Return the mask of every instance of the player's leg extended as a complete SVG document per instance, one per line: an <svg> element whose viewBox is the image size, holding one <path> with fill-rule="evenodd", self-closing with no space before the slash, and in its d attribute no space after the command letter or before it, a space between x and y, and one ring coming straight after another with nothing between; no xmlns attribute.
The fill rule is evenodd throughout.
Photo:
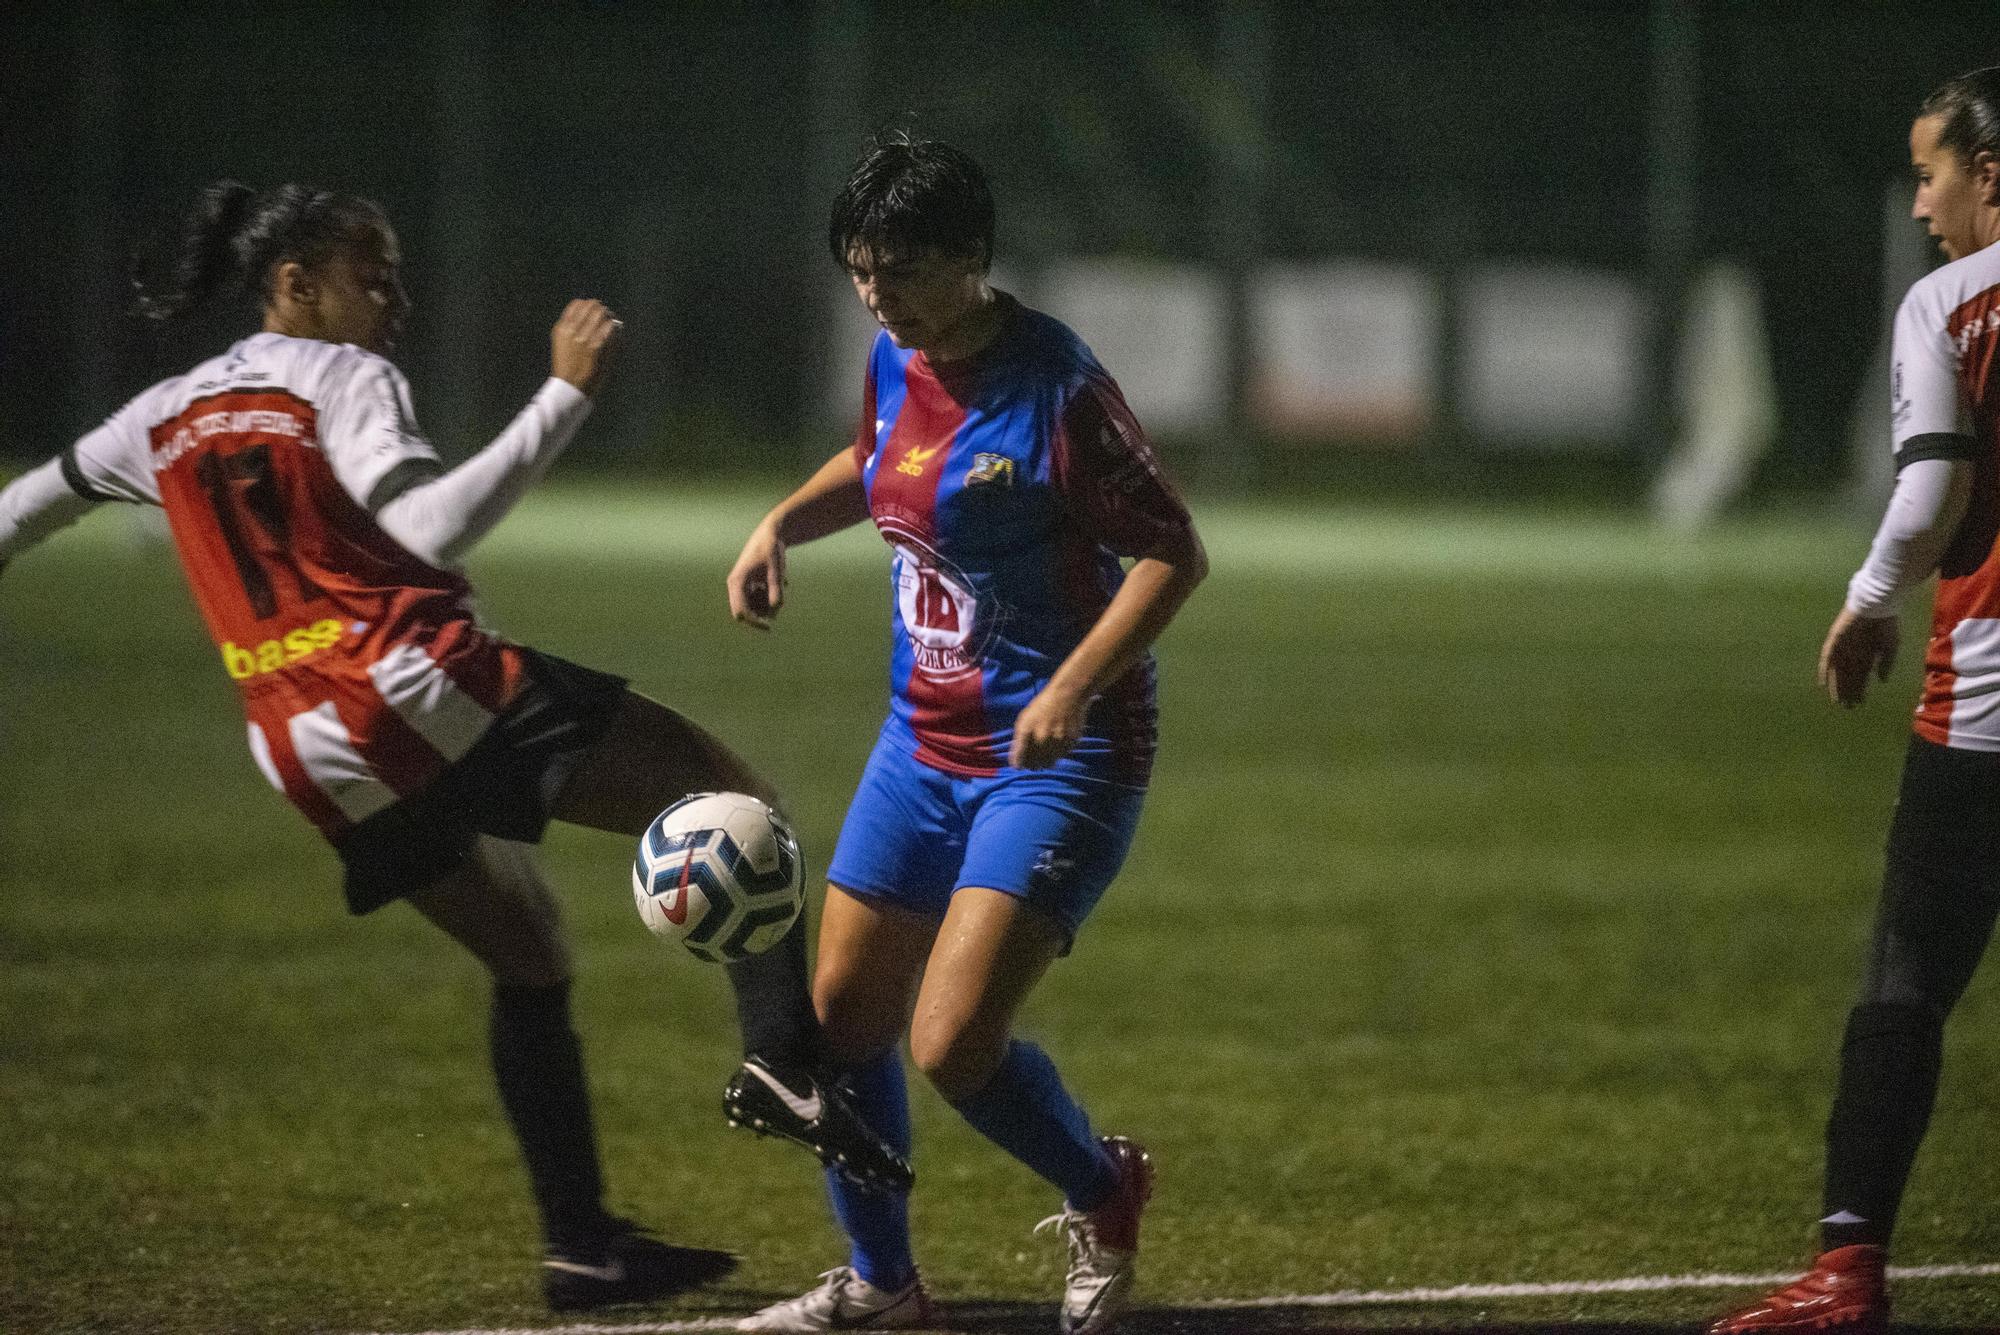
<svg viewBox="0 0 2000 1335"><path fill-rule="evenodd" d="M552 808L557 819L638 839L658 812L691 792L739 791L778 807L776 790L723 742L689 718L629 689L602 738L570 775ZM807 980L804 916L789 934L766 952L727 966L736 1001L745 1052L780 1067L811 1066L820 1057Z"/></svg>
<svg viewBox="0 0 2000 1335"><path fill-rule="evenodd" d="M551 1304L564 1309L663 1296L725 1275L735 1264L725 1253L669 1247L638 1235L633 1226L604 1212L602 1182L581 1049L569 1015L570 959L555 900L530 847L481 836L473 856L458 870L405 898L482 962L494 981L489 1050L501 1100L527 1164L547 1247L547 1289Z"/></svg>
<svg viewBox="0 0 2000 1335"><path fill-rule="evenodd" d="M664 807L694 791L739 791L778 807L777 792L766 780L716 736L678 712L628 688L601 739L570 774L552 808L557 819L637 838Z"/></svg>
<svg viewBox="0 0 2000 1335"><path fill-rule="evenodd" d="M724 1091L724 1108L730 1120L796 1141L864 1178L908 1187L908 1166L820 1075L825 1061L807 978L805 918L803 914L785 937L762 953L725 966L734 994L746 1060ZM775 788L717 737L680 713L628 689L602 738L568 778L552 809L559 820L638 838L660 810L691 792L735 790L779 807ZM803 1116L801 1109L817 1109L816 1116Z"/></svg>
<svg viewBox="0 0 2000 1335"><path fill-rule="evenodd" d="M501 1100L526 1158L547 1240L553 1244L597 1230L603 1221L602 1186L580 1046L569 1016L571 962L554 896L526 848L481 836L475 855L454 873L406 897L415 908L477 956L492 977L491 1058Z"/></svg>

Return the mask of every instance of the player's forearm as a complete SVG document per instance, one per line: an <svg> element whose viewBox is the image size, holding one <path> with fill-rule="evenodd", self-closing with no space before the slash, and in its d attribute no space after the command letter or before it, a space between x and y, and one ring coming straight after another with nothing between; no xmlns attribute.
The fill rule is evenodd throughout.
<svg viewBox="0 0 2000 1335"><path fill-rule="evenodd" d="M497 439L455 469L408 487L379 505L374 515L384 531L415 554L437 565L454 568L477 541L493 528L546 473L589 413L591 399L569 382L551 376Z"/></svg>
<svg viewBox="0 0 2000 1335"><path fill-rule="evenodd" d="M1207 557L1198 537L1190 529L1185 543L1170 551L1141 558L1132 566L1117 593L1080 645L1068 656L1051 679L1050 689L1073 693L1080 698L1092 698L1129 670L1157 640L1208 571Z"/></svg>
<svg viewBox="0 0 2000 1335"><path fill-rule="evenodd" d="M867 519L869 511L859 465L851 449L844 449L827 461L812 477L768 514L765 520L784 544L791 546L828 536Z"/></svg>
<svg viewBox="0 0 2000 1335"><path fill-rule="evenodd" d="M1965 460L1925 459L1907 464L1899 473L1893 494L1866 561L1850 581L1846 607L1864 618L1893 615L1908 592L1922 585L1937 567L1965 513L1970 496L1974 466Z"/></svg>
<svg viewBox="0 0 2000 1335"><path fill-rule="evenodd" d="M60 459L52 459L0 489L0 565L79 519L96 503L79 495L64 478Z"/></svg>

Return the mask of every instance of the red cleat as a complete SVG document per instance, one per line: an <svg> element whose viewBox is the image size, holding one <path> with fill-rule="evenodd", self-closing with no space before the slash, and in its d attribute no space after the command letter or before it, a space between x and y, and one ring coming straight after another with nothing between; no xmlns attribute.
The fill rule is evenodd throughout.
<svg viewBox="0 0 2000 1335"><path fill-rule="evenodd" d="M1882 1246L1850 1245L1823 1253L1804 1277L1754 1303L1719 1318L1707 1328L1708 1335L1761 1335L1766 1332L1838 1332L1842 1335L1880 1335L1888 1329L1890 1305L1886 1289L1886 1252Z"/></svg>

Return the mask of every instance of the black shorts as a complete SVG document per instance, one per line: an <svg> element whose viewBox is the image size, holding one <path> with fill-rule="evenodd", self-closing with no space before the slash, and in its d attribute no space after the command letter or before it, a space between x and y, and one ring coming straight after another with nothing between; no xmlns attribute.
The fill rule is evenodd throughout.
<svg viewBox="0 0 2000 1335"><path fill-rule="evenodd" d="M2000 753L1948 747L1912 735L1908 743L1889 840L1892 856L1911 857L1964 870L1967 875L1989 879L2000 874Z"/></svg>
<svg viewBox="0 0 2000 1335"><path fill-rule="evenodd" d="M552 806L578 763L604 734L626 691L627 680L526 649L526 675L516 698L470 749L427 786L368 817L332 842L345 867L344 889L350 913L364 914L452 873L472 855L480 833L518 842L538 842L552 816Z"/></svg>

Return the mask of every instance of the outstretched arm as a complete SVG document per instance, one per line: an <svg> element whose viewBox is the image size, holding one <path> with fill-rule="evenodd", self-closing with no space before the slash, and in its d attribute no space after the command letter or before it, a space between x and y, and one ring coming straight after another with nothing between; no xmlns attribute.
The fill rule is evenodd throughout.
<svg viewBox="0 0 2000 1335"><path fill-rule="evenodd" d="M1933 457L1908 463L1900 470L1892 497L1866 562L1850 581L1847 601L1829 629L1818 658L1818 682L1833 701L1852 708L1863 702L1871 674L1885 680L1894 662L1899 636L1897 609L1909 592L1924 583L1937 568L1967 509L1975 470L1969 460Z"/></svg>
<svg viewBox="0 0 2000 1335"><path fill-rule="evenodd" d="M869 517L860 463L853 448L845 448L828 461L802 486L769 512L753 531L726 580L731 614L736 620L767 631L783 603L787 548L836 533Z"/></svg>
<svg viewBox="0 0 2000 1335"><path fill-rule="evenodd" d="M0 572L10 559L73 523L97 503L77 492L66 478L60 457L29 471L0 490Z"/></svg>
<svg viewBox="0 0 2000 1335"><path fill-rule="evenodd" d="M600 380L622 325L600 301L573 300L551 333L551 375L509 426L489 445L448 473L419 468L392 475L367 501L382 529L413 553L436 565L452 568L538 483L567 445L591 408L590 395Z"/></svg>

